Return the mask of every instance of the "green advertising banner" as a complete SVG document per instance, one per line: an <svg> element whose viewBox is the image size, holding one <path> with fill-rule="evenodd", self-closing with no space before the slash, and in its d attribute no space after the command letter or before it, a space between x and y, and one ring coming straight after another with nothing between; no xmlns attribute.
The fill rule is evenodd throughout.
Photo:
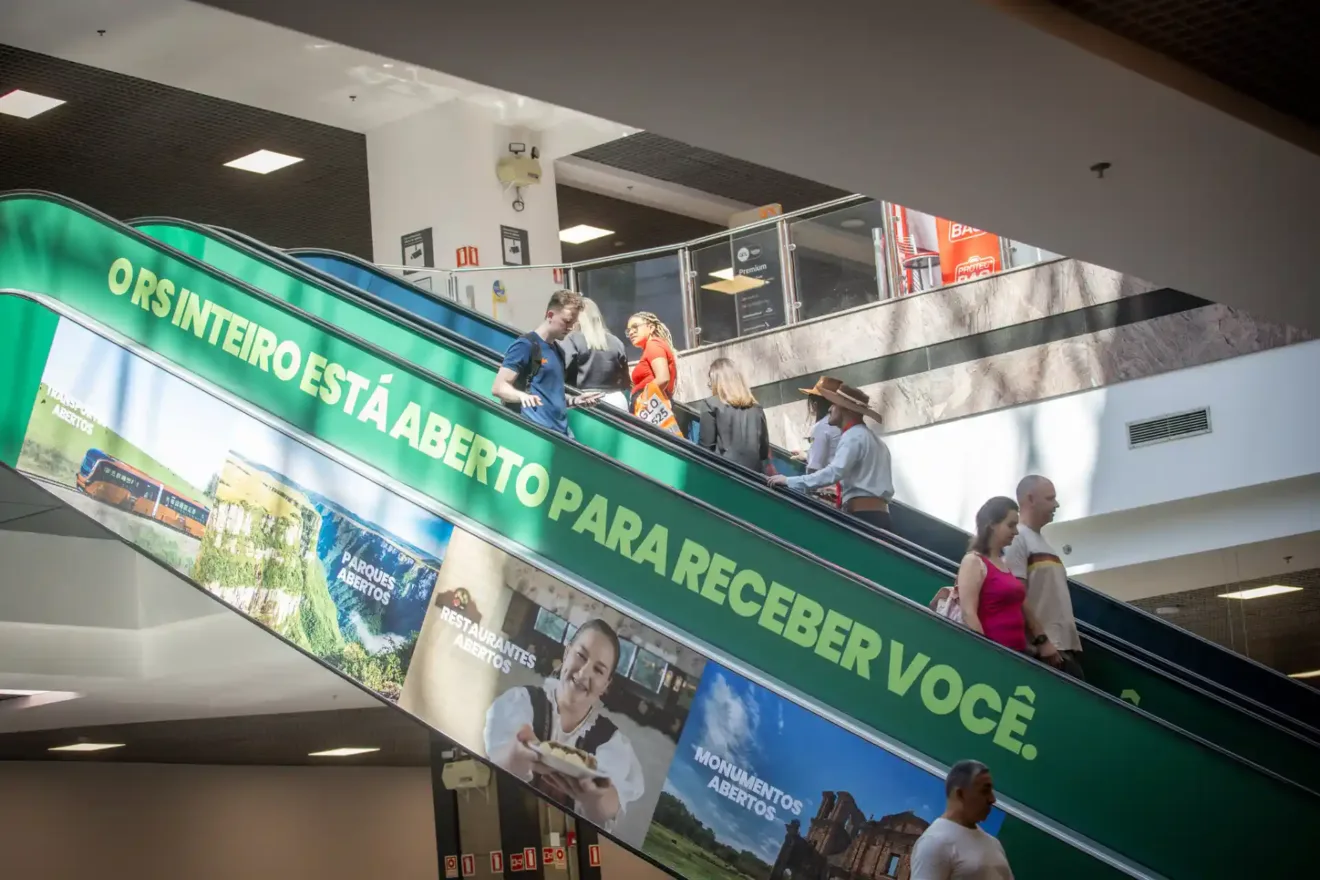
<svg viewBox="0 0 1320 880"><path fill-rule="evenodd" d="M8 376L37 380L28 415L14 416L22 437L16 467L43 488L277 635L406 710L473 754L524 780L541 794L684 875L712 880L788 880L843 852L850 865L885 864L906 872L917 836L943 811L942 780L744 678L688 647L387 489L71 320L58 320L33 302L0 298L0 315L33 332L5 349ZM1056 843L1034 827L993 808L981 828L1004 839L1021 878L1042 876L1036 854ZM1066 846L1047 864L1071 877L1116 877L1114 869ZM827 837L799 834L803 816L836 826ZM812 763L784 759L815 748L822 754ZM879 822L858 822L861 809L883 811Z"/></svg>
<svg viewBox="0 0 1320 880"><path fill-rule="evenodd" d="M572 410L569 417L577 440L662 483L709 502L721 510L923 605L953 577L911 560L864 535L840 529L828 520L777 498L762 487L752 487L714 468L704 467L677 453L666 440L627 434L591 411ZM462 349L447 347L316 280L301 270L257 257L243 245L229 243L186 221L149 220L136 225L139 230L281 300L312 312L335 326L353 328L355 335L391 352L407 353L408 359L485 396L494 377L494 364ZM1320 793L1320 751L1297 737L1099 644L1088 643L1086 657L1088 683L1255 763Z"/></svg>
<svg viewBox="0 0 1320 880"><path fill-rule="evenodd" d="M1163 875L1189 878L1236 877L1240 867L1205 841L1243 838L1272 840L1254 852L1255 867L1263 876L1290 876L1310 860L1305 834L1319 814L1315 798L1149 718L929 614L925 609L799 553L563 438L546 434L495 405L403 363L409 351L373 351L344 332L301 316L220 274L84 213L39 197L9 197L0 202L0 285L42 291L385 473L657 618L817 702L947 764L971 756L990 764L1004 793ZM1212 801L1194 794L1210 784L1219 795Z"/></svg>

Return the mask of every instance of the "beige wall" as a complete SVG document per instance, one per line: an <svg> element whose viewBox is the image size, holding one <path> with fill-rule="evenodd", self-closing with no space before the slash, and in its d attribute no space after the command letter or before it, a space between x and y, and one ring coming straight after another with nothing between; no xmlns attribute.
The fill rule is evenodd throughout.
<svg viewBox="0 0 1320 880"><path fill-rule="evenodd" d="M132 764L0 763L0 875L25 880L81 880L100 876L125 880L215 880L433 880L438 876L429 768L224 767Z"/></svg>

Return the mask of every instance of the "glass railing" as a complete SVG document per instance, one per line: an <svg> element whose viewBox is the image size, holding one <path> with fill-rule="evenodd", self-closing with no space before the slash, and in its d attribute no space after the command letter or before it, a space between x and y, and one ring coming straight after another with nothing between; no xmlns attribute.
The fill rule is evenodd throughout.
<svg viewBox="0 0 1320 880"><path fill-rule="evenodd" d="M1062 257L1057 254L964 224L880 200L852 196L683 243L581 262L540 265L435 269L381 263L382 268L415 282L427 278L432 291L524 330L535 314L515 315L509 303L524 301L523 290L535 302L553 286L571 287L598 302L610 330L623 339L628 316L640 311L653 312L667 324L681 350L719 343L891 299L925 292Z"/></svg>

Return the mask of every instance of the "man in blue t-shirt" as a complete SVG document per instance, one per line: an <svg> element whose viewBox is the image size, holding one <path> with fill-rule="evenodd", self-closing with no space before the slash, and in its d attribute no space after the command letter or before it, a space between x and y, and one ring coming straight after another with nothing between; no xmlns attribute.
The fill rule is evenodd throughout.
<svg viewBox="0 0 1320 880"><path fill-rule="evenodd" d="M565 387L565 363L560 341L566 337L576 323L582 300L578 293L562 289L551 296L542 322L533 332L515 340L507 351L492 388L492 394L507 405L519 407L523 416L532 422L571 437L567 421L567 411L570 406L587 406L595 404L601 397L600 393L583 393L567 399ZM531 363L536 349L539 349L539 364Z"/></svg>

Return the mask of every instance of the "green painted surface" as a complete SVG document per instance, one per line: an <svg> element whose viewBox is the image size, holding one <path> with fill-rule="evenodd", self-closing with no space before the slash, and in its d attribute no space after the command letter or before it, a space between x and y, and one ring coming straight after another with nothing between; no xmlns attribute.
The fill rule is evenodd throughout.
<svg viewBox="0 0 1320 880"><path fill-rule="evenodd" d="M7 371L0 387L0 460L11 466L16 465L23 444L31 411L39 389L42 373L59 318L47 310L28 301L12 297L0 298L0 356L4 357ZM0 263L0 286L3 286L4 266Z"/></svg>
<svg viewBox="0 0 1320 880"><path fill-rule="evenodd" d="M1169 877L1240 877L1238 860L1212 846L1213 840L1254 839L1253 866L1260 876L1291 876L1311 861L1305 835L1319 815L1315 798L1196 743L1125 706L1071 684L1027 660L965 633L901 599L794 552L570 443L536 430L497 405L421 375L407 365L369 353L339 331L314 326L203 267L55 202L26 197L0 199L0 284L52 292L68 304L417 489L797 690L946 763L973 756L990 763L1003 793ZM915 565L896 557L876 580L888 586L921 573ZM384 347L404 359L419 354L396 326L397 343ZM433 348L417 361L445 373L440 352ZM307 306L324 316L333 303L317 291ZM356 333L366 332L361 322L344 321ZM1214 799L1197 795L1213 786Z"/></svg>

